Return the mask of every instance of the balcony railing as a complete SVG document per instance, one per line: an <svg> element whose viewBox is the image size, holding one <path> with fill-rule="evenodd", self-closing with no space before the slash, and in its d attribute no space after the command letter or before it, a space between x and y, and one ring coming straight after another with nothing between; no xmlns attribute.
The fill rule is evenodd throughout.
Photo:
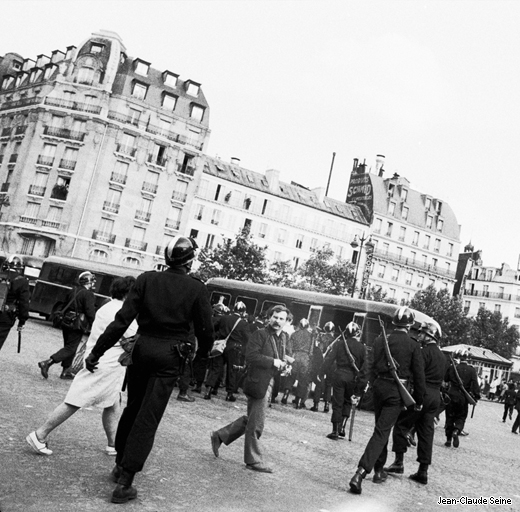
<svg viewBox="0 0 520 512"><path fill-rule="evenodd" d="M49 227L55 229L59 229L60 227L60 222L48 220L43 220L41 221L42 227Z"/></svg>
<svg viewBox="0 0 520 512"><path fill-rule="evenodd" d="M171 229L178 230L180 226L180 220L176 220L166 219L165 226L166 227Z"/></svg>
<svg viewBox="0 0 520 512"><path fill-rule="evenodd" d="M126 175L114 172L113 171L110 178L110 182L111 181L125 185L127 180L127 176Z"/></svg>
<svg viewBox="0 0 520 512"><path fill-rule="evenodd" d="M59 168L60 168L72 171L74 170L77 162L75 160L61 159L59 164Z"/></svg>
<svg viewBox="0 0 520 512"><path fill-rule="evenodd" d="M55 158L43 155L39 155L37 160L37 164L48 166L52 166Z"/></svg>
<svg viewBox="0 0 520 512"><path fill-rule="evenodd" d="M7 192L9 190L10 184L9 182L6 182L2 183L0 188L0 192Z"/></svg>
<svg viewBox="0 0 520 512"><path fill-rule="evenodd" d="M498 292L492 292L480 290L474 290L468 289L464 291L464 295L479 297L489 298L494 299L498 299L510 301L512 300L519 301L520 297L515 295L502 293Z"/></svg>
<svg viewBox="0 0 520 512"><path fill-rule="evenodd" d="M148 222L150 221L151 213L149 212L144 211L140 210L137 210L135 214L135 219L143 221Z"/></svg>
<svg viewBox="0 0 520 512"><path fill-rule="evenodd" d="M46 187L34 185L30 185L28 193L31 195L39 196L43 197L45 195Z"/></svg>
<svg viewBox="0 0 520 512"><path fill-rule="evenodd" d="M23 223L36 225L38 220L37 218L26 216L20 216L20 222Z"/></svg>
<svg viewBox="0 0 520 512"><path fill-rule="evenodd" d="M145 128L145 124L135 117L124 114L114 111L109 111L107 117L112 120L114 120L121 123L128 124L144 129Z"/></svg>
<svg viewBox="0 0 520 512"><path fill-rule="evenodd" d="M141 251L146 251L147 245L148 244L142 241L134 240L127 238L125 241L125 247Z"/></svg>
<svg viewBox="0 0 520 512"><path fill-rule="evenodd" d="M120 205L116 203L108 202L110 201L105 201L103 204L103 210L108 212L115 213L117 214L119 211Z"/></svg>
<svg viewBox="0 0 520 512"><path fill-rule="evenodd" d="M24 107L41 103L41 97L34 97L32 98L28 98L7 102L0 105L0 111Z"/></svg>
<svg viewBox="0 0 520 512"><path fill-rule="evenodd" d="M11 154L9 159L9 163L16 163L18 158L18 154Z"/></svg>
<svg viewBox="0 0 520 512"><path fill-rule="evenodd" d="M195 172L195 167L191 166L185 166L181 164L178 164L177 168L177 172L181 173L186 175L193 176Z"/></svg>
<svg viewBox="0 0 520 512"><path fill-rule="evenodd" d="M148 157L148 162L154 165L161 167L165 167L167 163L167 159L164 157L160 157L150 154Z"/></svg>
<svg viewBox="0 0 520 512"><path fill-rule="evenodd" d="M114 234L103 232L98 230L94 230L93 233L92 238L99 241L104 242L110 243L111 244L115 243L116 235Z"/></svg>
<svg viewBox="0 0 520 512"><path fill-rule="evenodd" d="M49 136L82 142L84 140L86 133L63 128L59 128L51 126L44 126L44 134Z"/></svg>
<svg viewBox="0 0 520 512"><path fill-rule="evenodd" d="M130 146L125 145L118 143L116 146L116 150L119 154L120 153L134 157L136 153L137 148Z"/></svg>
<svg viewBox="0 0 520 512"><path fill-rule="evenodd" d="M172 195L172 199L173 199L180 202L186 202L187 196L187 195L188 194L175 191L173 191Z"/></svg>
<svg viewBox="0 0 520 512"><path fill-rule="evenodd" d="M156 184L151 183L147 182L143 182L142 189L143 191L148 192L154 194L156 194L158 189L158 185Z"/></svg>
<svg viewBox="0 0 520 512"><path fill-rule="evenodd" d="M455 272L453 271L441 269L435 265L428 264L417 261L413 258L409 258L393 253L378 249L375 249L374 253L374 257L399 264L419 270L429 271L434 274L450 278L455 278Z"/></svg>
<svg viewBox="0 0 520 512"><path fill-rule="evenodd" d="M99 114L101 111L101 106L92 105L92 104L73 101L61 99L56 98L46 97L44 103L48 105L73 110L96 114Z"/></svg>

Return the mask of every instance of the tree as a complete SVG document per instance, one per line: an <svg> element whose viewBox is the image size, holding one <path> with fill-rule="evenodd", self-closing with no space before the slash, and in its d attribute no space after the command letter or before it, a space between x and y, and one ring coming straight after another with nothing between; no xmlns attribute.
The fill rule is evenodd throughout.
<svg viewBox="0 0 520 512"><path fill-rule="evenodd" d="M269 268L268 274L266 279L266 283L276 286L288 288L295 288L295 272L292 264L288 261L281 260L271 264Z"/></svg>
<svg viewBox="0 0 520 512"><path fill-rule="evenodd" d="M393 298L390 298L387 296L388 292L384 290L381 286L371 286L367 288L365 296L366 300L389 303L393 304L397 304L397 300Z"/></svg>
<svg viewBox="0 0 520 512"><path fill-rule="evenodd" d="M459 298L451 296L447 289L436 290L434 286L432 285L416 293L410 303L410 307L430 316L438 322L442 331L442 339L440 344L444 346L457 344L466 342L466 338L470 328L471 322L464 311L462 302Z"/></svg>
<svg viewBox="0 0 520 512"><path fill-rule="evenodd" d="M267 276L265 251L267 247L261 247L253 242L252 237L248 228L243 228L234 239L226 239L223 244L219 244L215 249L208 251L201 251L199 258L200 265L194 274L202 280L206 282L209 278L218 277L263 283Z"/></svg>
<svg viewBox="0 0 520 512"><path fill-rule="evenodd" d="M468 338L468 344L477 346L488 349L508 359L513 355L520 341L520 335L516 326L510 325L507 317L503 318L501 312L492 312L484 308L480 308L476 316L473 320L470 332Z"/></svg>

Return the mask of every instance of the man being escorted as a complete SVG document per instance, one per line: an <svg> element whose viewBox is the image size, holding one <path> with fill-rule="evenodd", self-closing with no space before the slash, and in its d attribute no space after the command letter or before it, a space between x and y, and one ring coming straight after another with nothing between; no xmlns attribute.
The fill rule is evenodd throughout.
<svg viewBox="0 0 520 512"><path fill-rule="evenodd" d="M392 465L385 469L388 473L403 474L404 470L404 455L407 450L408 444L407 434L412 427L416 430L418 439L417 456L419 467L418 471L410 476L409 478L422 484L427 484L427 474L430 463L431 465L434 434L434 420L441 401L440 390L446 370L446 358L437 344L442 335L440 330L434 323L424 323L419 333L419 340L422 345L422 353L424 364L426 391L423 406L420 411L416 411L414 407L410 407L401 413L393 430L393 450L395 454L395 460Z"/></svg>
<svg viewBox="0 0 520 512"><path fill-rule="evenodd" d="M354 322L350 322L347 326L344 333L332 343L326 353L320 375L332 375L332 399L332 432L326 437L335 441L340 437L345 437L345 426L351 412L352 404L351 398L354 393L356 380L365 360L365 347L359 340L361 333L359 326ZM335 371L331 370L336 362Z"/></svg>
<svg viewBox="0 0 520 512"><path fill-rule="evenodd" d="M85 361L86 369L95 371L100 357L120 339L133 320L137 319L139 337L133 349L132 362L127 371L128 391L127 405L121 417L115 438L116 464L111 476L117 483L110 500L115 503L124 503L137 497L137 491L132 485L135 473L141 471L153 446L156 432L176 382L183 368L185 355L182 345L188 342L192 322L201 353L208 353L213 343L212 312L207 288L202 282L188 275L195 256L196 243L192 239L178 236L171 240L165 250L165 261L169 268L162 272L150 271L140 275L119 312L101 335Z"/></svg>
<svg viewBox="0 0 520 512"><path fill-rule="evenodd" d="M386 353L384 336L382 335L375 339L372 349L368 348L366 365L356 386L356 402L365 386L367 378L373 387L373 397L375 416L375 429L358 464L358 469L349 484L352 493L361 494L363 478L374 469L373 483L383 483L387 477L387 472L383 470L387 457L387 446L390 433L403 407L404 403L397 384L393 377L389 366L390 362ZM392 358L395 362L399 379L405 387L412 379L414 388L413 395L419 411L422 406L425 389L424 365L420 345L409 336L408 332L414 321L414 313L406 307L401 307L396 313L393 319L394 330L388 337L388 345Z"/></svg>
<svg viewBox="0 0 520 512"><path fill-rule="evenodd" d="M453 447L458 448L460 443L459 436L463 430L468 413L469 405L467 394L471 395L476 400L480 400L480 387L478 381L477 373L474 367L468 364L466 360L467 356L464 352L458 355L460 362L458 365L455 360L447 371L444 379L448 384L448 392L450 401L446 408L446 422L445 427L446 439L445 446L451 447L453 441ZM461 389L461 383L465 390Z"/></svg>
<svg viewBox="0 0 520 512"><path fill-rule="evenodd" d="M284 306L278 305L271 308L268 313L268 325L264 328L255 331L250 337L246 350L246 363L249 367L243 388L248 400L247 409L247 414L224 427L211 433L211 442L214 455L218 457L221 444L228 445L245 434L244 459L247 469L265 473L272 473L272 469L263 463L262 449L260 441L264 426L266 409L271 397L274 380L274 376L285 369L286 365L284 358L289 335L283 329L287 322L292 322L292 313Z"/></svg>

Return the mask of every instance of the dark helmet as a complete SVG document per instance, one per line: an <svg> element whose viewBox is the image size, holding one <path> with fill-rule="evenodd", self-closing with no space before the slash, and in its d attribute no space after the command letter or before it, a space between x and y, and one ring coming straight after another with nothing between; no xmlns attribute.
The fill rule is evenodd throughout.
<svg viewBox="0 0 520 512"><path fill-rule="evenodd" d="M434 324L429 322L427 322L422 325L419 332L423 333L437 341L442 337L442 334L441 329Z"/></svg>
<svg viewBox="0 0 520 512"><path fill-rule="evenodd" d="M310 325L308 320L306 318L302 318L299 322L298 326L299 324L300 329L307 329L309 326Z"/></svg>
<svg viewBox="0 0 520 512"><path fill-rule="evenodd" d="M186 237L177 236L169 242L164 252L165 261L168 266L173 267L186 265L195 259L195 251L198 247L194 239Z"/></svg>
<svg viewBox="0 0 520 512"><path fill-rule="evenodd" d="M334 331L335 327L334 323L331 320L324 325L324 329L327 333L331 333Z"/></svg>
<svg viewBox="0 0 520 512"><path fill-rule="evenodd" d="M246 304L241 301L239 301L235 303L234 307L234 311L238 313L245 313L247 309Z"/></svg>
<svg viewBox="0 0 520 512"><path fill-rule="evenodd" d="M7 258L2 265L2 270L6 272L9 271L15 271L21 273L23 273L25 266L22 257L14 254Z"/></svg>
<svg viewBox="0 0 520 512"><path fill-rule="evenodd" d="M360 328L358 324L354 322L350 322L346 327L346 332L348 336L355 337L359 336L361 332Z"/></svg>
<svg viewBox="0 0 520 512"><path fill-rule="evenodd" d="M218 304L214 304L212 308L214 313L214 314L221 315L227 314L229 312L229 308L225 305L221 303L216 303Z"/></svg>
<svg viewBox="0 0 520 512"><path fill-rule="evenodd" d="M84 271L79 275L78 280L79 284L82 285L91 284L95 284L96 280L95 275L93 274L89 271Z"/></svg>
<svg viewBox="0 0 520 512"><path fill-rule="evenodd" d="M397 311L393 318L392 322L395 326L402 327L409 327L414 324L415 318L415 314L407 307L403 306Z"/></svg>

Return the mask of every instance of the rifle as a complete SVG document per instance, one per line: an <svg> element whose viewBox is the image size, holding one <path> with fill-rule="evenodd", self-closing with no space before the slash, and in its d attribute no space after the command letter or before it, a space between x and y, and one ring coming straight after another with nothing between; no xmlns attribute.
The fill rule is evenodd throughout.
<svg viewBox="0 0 520 512"><path fill-rule="evenodd" d="M346 331L346 327L341 333L342 338L343 338L345 349L351 365L356 373L357 375L360 371L356 364L355 359L350 350L347 343L344 333Z"/></svg>
<svg viewBox="0 0 520 512"><path fill-rule="evenodd" d="M462 391L469 404L475 407L477 402L475 400L468 392L465 388L458 372L454 361L452 353L450 353L450 358L454 371L456 377L458 382L459 387Z"/></svg>
<svg viewBox="0 0 520 512"><path fill-rule="evenodd" d="M18 340L17 353L20 353L21 351L21 346L22 336L21 331L18 331Z"/></svg>
<svg viewBox="0 0 520 512"><path fill-rule="evenodd" d="M399 393L404 404L407 408L416 404L415 401L399 378L397 372L397 368L396 363L391 354L389 347L388 340L386 334L384 323L379 315L378 317L382 332L383 340L384 347L388 362L389 369L392 376L397 385Z"/></svg>

